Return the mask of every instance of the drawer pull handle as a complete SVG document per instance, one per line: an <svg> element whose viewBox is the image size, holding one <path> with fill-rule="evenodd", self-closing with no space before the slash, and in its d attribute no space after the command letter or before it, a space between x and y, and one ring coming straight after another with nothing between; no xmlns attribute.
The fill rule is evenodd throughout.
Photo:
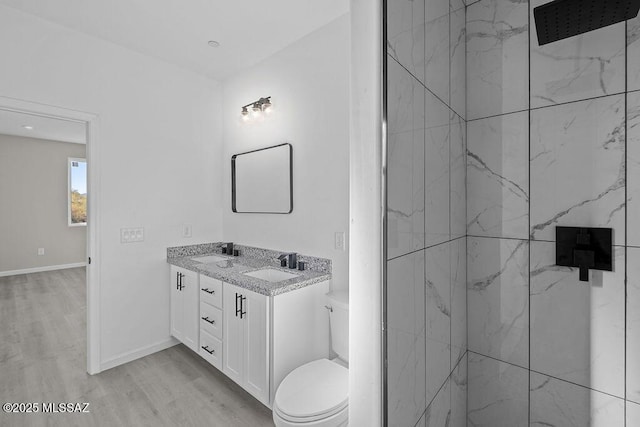
<svg viewBox="0 0 640 427"><path fill-rule="evenodd" d="M202 349L206 351L208 353L212 355L215 353L215 349L213 349L209 350L208 346L202 346Z"/></svg>
<svg viewBox="0 0 640 427"><path fill-rule="evenodd" d="M206 317L202 317L202 320L204 320L209 323L213 325L214 323L215 325L215 319L209 319L208 316Z"/></svg>
<svg viewBox="0 0 640 427"><path fill-rule="evenodd" d="M202 288L201 290L209 294L215 294L215 290L211 290L208 288Z"/></svg>

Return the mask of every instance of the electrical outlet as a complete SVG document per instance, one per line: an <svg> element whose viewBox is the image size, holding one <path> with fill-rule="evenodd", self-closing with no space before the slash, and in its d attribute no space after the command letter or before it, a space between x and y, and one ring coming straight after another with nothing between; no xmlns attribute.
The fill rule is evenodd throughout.
<svg viewBox="0 0 640 427"><path fill-rule="evenodd" d="M43 256L45 253L45 249L43 248L38 248L37 251L37 255L39 256Z"/></svg>
<svg viewBox="0 0 640 427"><path fill-rule="evenodd" d="M182 228L182 236L186 238L188 238L192 237L192 226L189 224L184 224Z"/></svg>
<svg viewBox="0 0 640 427"><path fill-rule="evenodd" d="M141 227L137 228L120 228L120 237L121 243L127 243L140 242L144 241L144 228Z"/></svg>
<svg viewBox="0 0 640 427"><path fill-rule="evenodd" d="M345 232L335 232L334 241L334 245L336 250L340 250L344 251L345 249Z"/></svg>

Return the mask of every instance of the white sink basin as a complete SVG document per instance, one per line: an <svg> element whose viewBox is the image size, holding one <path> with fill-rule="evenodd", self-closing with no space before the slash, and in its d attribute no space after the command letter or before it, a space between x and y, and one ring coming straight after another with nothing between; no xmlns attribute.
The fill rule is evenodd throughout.
<svg viewBox="0 0 640 427"><path fill-rule="evenodd" d="M243 274L248 276L264 280L270 282L278 282L294 278L299 276L296 274L290 273L279 270L269 268L254 271Z"/></svg>
<svg viewBox="0 0 640 427"><path fill-rule="evenodd" d="M209 255L211 256L207 256L197 257L191 258L191 260L202 263L214 263L222 261L225 261L229 258L219 257L221 256Z"/></svg>

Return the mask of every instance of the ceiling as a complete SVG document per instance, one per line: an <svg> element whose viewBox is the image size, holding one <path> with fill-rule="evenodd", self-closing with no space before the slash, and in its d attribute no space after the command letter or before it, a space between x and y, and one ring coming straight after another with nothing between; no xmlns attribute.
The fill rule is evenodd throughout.
<svg viewBox="0 0 640 427"><path fill-rule="evenodd" d="M222 80L237 71L252 66L288 45L349 11L349 0L120 0L0 0L0 4L7 6L171 63L216 80ZM209 39L220 42L220 47L214 48L208 46Z"/></svg>
<svg viewBox="0 0 640 427"><path fill-rule="evenodd" d="M0 134L12 135L42 139L67 142L78 143L82 144L86 143L86 136L85 123L70 121L14 112L0 109ZM34 127L30 130L24 128L25 125Z"/></svg>

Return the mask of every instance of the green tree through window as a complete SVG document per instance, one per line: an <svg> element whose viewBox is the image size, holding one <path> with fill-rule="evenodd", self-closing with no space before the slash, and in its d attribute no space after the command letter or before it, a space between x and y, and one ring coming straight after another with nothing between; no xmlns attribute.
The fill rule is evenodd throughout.
<svg viewBox="0 0 640 427"><path fill-rule="evenodd" d="M87 219L87 164L85 159L81 159L69 158L69 225L86 225Z"/></svg>

